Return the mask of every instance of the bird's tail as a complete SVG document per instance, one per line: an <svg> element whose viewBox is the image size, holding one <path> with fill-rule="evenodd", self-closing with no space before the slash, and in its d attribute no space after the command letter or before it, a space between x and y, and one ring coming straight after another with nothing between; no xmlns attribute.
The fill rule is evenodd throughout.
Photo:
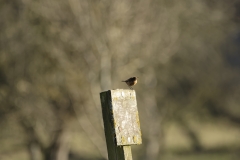
<svg viewBox="0 0 240 160"><path fill-rule="evenodd" d="M123 80L123 81L120 82L127 82Z"/></svg>

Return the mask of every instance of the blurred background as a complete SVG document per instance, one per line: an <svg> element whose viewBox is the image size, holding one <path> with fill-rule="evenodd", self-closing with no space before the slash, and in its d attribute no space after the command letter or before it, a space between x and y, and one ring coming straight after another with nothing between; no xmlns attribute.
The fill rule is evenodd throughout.
<svg viewBox="0 0 240 160"><path fill-rule="evenodd" d="M136 92L143 139L143 145L132 146L133 158L142 160L240 160L240 4L240 0L202 0L198 1L188 0L52 0L0 0L0 7L0 159L5 160L103 160L107 159L107 154L100 102L99 93L111 89L128 89L127 85L121 81L133 76L139 76L139 82L134 88Z"/></svg>

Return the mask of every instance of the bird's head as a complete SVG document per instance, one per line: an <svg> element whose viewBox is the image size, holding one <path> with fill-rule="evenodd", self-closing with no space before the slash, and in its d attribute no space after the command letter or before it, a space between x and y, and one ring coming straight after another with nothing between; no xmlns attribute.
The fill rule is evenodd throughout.
<svg viewBox="0 0 240 160"><path fill-rule="evenodd" d="M136 79L140 77L131 77L135 80L138 80Z"/></svg>

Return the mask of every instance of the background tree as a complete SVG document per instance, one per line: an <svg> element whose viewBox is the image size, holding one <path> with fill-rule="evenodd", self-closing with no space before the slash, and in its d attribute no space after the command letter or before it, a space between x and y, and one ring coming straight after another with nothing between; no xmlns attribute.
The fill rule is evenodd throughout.
<svg viewBox="0 0 240 160"><path fill-rule="evenodd" d="M74 128L79 125L82 131L86 134L100 156L106 158L106 150L102 125L99 92L106 90L127 87L120 81L131 76L140 76L139 84L136 88L144 142L140 149L139 159L160 159L160 153L164 150L165 128L170 123L178 123L191 141L193 151L205 150L195 128L191 122L195 120L206 123L214 119L218 121L226 119L235 124L239 125L240 114L238 97L239 93L239 61L238 51L239 41L231 37L238 33L238 1L203 1L149 0L131 1L127 0L117 1L104 0L100 1L92 0L34 0L24 0L20 1L1 1L0 6L0 46L0 113L2 121L1 126L6 130L19 132L19 136L25 139L20 142L28 151L31 160L40 159L66 160L71 151L70 144ZM14 133L11 137L17 137Z"/></svg>

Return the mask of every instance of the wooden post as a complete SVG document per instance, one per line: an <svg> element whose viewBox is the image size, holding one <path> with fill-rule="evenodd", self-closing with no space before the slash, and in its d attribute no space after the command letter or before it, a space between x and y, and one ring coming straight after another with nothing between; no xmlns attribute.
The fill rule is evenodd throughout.
<svg viewBox="0 0 240 160"><path fill-rule="evenodd" d="M100 93L101 103L102 107L102 111L106 140L108 152L108 156L109 160L132 160L131 145L136 144L141 144L142 142L140 126L139 118L138 114L136 98L136 94L134 90L128 90L119 89L115 90L111 90Z"/></svg>

